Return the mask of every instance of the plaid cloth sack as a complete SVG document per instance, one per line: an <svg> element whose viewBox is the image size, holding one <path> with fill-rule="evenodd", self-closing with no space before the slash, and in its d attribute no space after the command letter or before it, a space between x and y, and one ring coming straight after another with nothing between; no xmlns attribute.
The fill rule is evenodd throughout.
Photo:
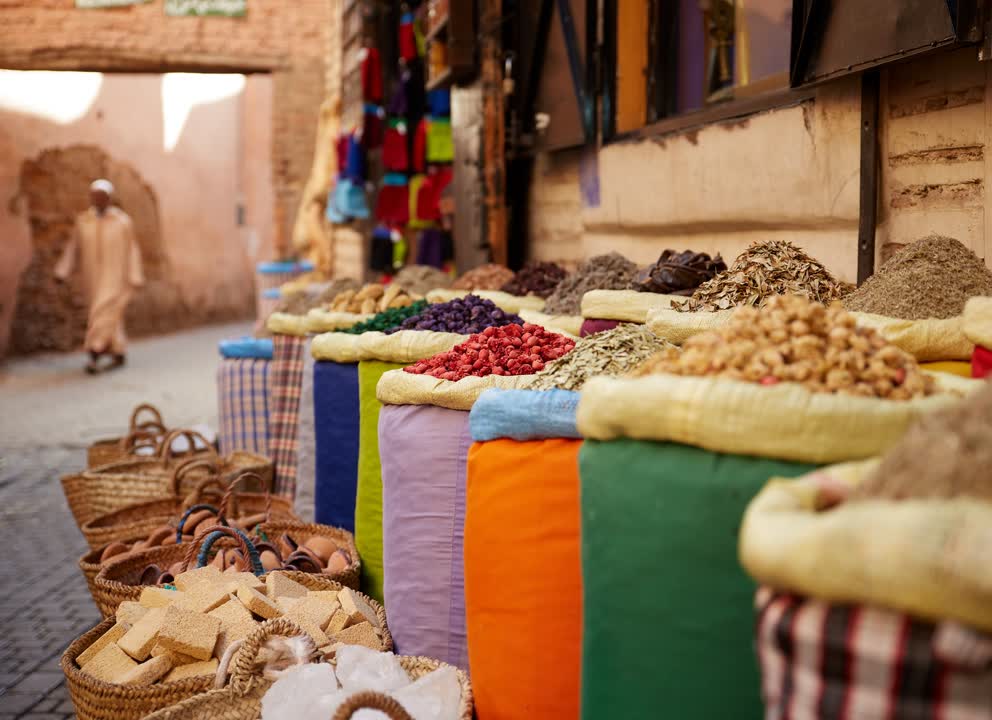
<svg viewBox="0 0 992 720"><path fill-rule="evenodd" d="M298 427L304 365L303 352L308 340L301 336L275 335L273 339L273 356L271 374L271 394L269 428L269 455L273 460L275 472L275 494L291 497L295 496L298 456Z"/></svg>
<svg viewBox="0 0 992 720"><path fill-rule="evenodd" d="M756 593L757 646L767 720L809 719L828 720L992 720L992 636L952 622L931 623L886 609L854 605L838 605L762 588Z"/></svg>
<svg viewBox="0 0 992 720"><path fill-rule="evenodd" d="M217 378L220 426L218 436L220 451L224 456L238 450L264 455L268 452L269 386L270 360L254 358L224 358L219 364Z"/></svg>

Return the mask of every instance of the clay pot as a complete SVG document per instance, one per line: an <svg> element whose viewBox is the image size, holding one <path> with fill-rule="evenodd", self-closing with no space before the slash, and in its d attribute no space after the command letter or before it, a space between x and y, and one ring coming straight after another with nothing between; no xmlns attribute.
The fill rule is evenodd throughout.
<svg viewBox="0 0 992 720"><path fill-rule="evenodd" d="M336 574L344 571L350 566L351 562L350 558L344 550L336 550L330 557L326 566L326 572L330 574Z"/></svg>
<svg viewBox="0 0 992 720"><path fill-rule="evenodd" d="M209 510L201 510L191 514L186 520L183 526L183 531L184 535L187 534L195 535L195 529L200 523L207 519L214 520L216 516ZM209 525L203 526L208 527ZM211 524L216 524L212 522Z"/></svg>
<svg viewBox="0 0 992 720"><path fill-rule="evenodd" d="M280 569L283 564L281 560L277 554L270 550L265 550L260 553L260 559L264 570L267 572Z"/></svg>
<svg viewBox="0 0 992 720"><path fill-rule="evenodd" d="M154 585L158 584L159 578L163 574L160 568L156 565L153 564L146 567L142 573L138 585Z"/></svg>
<svg viewBox="0 0 992 720"><path fill-rule="evenodd" d="M323 561L311 551L305 547L301 546L285 560L285 565L287 569L293 569L308 573L322 573L324 566Z"/></svg>
<svg viewBox="0 0 992 720"><path fill-rule="evenodd" d="M148 538L145 542L148 547L157 547L165 544L165 540L171 537L174 544L175 538L175 529L166 526L157 528Z"/></svg>
<svg viewBox="0 0 992 720"><path fill-rule="evenodd" d="M276 541L277 548L282 557L287 557L289 556L298 549L298 545L288 534L284 534Z"/></svg>
<svg viewBox="0 0 992 720"><path fill-rule="evenodd" d="M120 542L115 542L108 545L103 551L101 555L100 562L102 563L115 556L130 551L132 547Z"/></svg>
<svg viewBox="0 0 992 720"><path fill-rule="evenodd" d="M327 563L332 554L337 550L337 546L332 539L316 535L307 539L303 544L308 549L313 552L316 556L320 558L323 563Z"/></svg>
<svg viewBox="0 0 992 720"><path fill-rule="evenodd" d="M239 527L246 531L251 529L265 521L266 517L265 513L260 513L240 518L236 523Z"/></svg>

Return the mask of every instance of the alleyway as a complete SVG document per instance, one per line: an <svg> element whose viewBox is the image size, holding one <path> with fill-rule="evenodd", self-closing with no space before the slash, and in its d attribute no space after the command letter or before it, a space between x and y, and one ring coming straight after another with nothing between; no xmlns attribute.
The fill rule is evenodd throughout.
<svg viewBox="0 0 992 720"><path fill-rule="evenodd" d="M169 425L208 424L216 428L215 374L217 340L246 333L246 326L221 326L136 342L131 349L128 366L123 371L93 378L83 374L81 355L53 355L13 361L0 368L0 613L0 719L72 717L72 708L59 666L60 655L71 640L100 620L76 564L86 547L65 503L58 478L85 465L85 446L94 439L119 434L133 405L144 400L157 405Z"/></svg>

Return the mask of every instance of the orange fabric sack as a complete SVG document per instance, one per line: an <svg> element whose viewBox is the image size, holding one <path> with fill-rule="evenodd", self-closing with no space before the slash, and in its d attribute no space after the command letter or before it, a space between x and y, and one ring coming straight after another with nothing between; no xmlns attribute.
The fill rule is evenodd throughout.
<svg viewBox="0 0 992 720"><path fill-rule="evenodd" d="M505 439L473 444L468 455L465 532L464 536L465 596L469 657L478 720L576 720L579 716L582 616L578 455L582 440L554 439L521 442Z"/></svg>

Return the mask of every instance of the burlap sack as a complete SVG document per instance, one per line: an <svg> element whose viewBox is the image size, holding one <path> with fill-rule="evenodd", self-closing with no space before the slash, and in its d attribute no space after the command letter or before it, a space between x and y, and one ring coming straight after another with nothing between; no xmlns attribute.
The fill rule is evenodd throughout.
<svg viewBox="0 0 992 720"><path fill-rule="evenodd" d="M317 308L310 310L305 317L308 331L315 334L347 329L360 322L364 322L372 318L372 314L360 314L344 312L332 312Z"/></svg>
<svg viewBox="0 0 992 720"><path fill-rule="evenodd" d="M594 290L586 293L582 298L581 313L584 318L593 319L615 320L642 324L646 323L650 312L654 310L670 308L673 300L685 301L686 297L642 292L631 290Z"/></svg>
<svg viewBox="0 0 992 720"><path fill-rule="evenodd" d="M962 318L963 331L969 341L974 344L992 350L992 297L973 297L967 303Z"/></svg>
<svg viewBox="0 0 992 720"><path fill-rule="evenodd" d="M519 316L526 322L541 326L549 331L565 335L575 339L579 338L583 321L582 316L548 315L539 311L525 309L519 312Z"/></svg>
<svg viewBox="0 0 992 720"><path fill-rule="evenodd" d="M519 313L523 310L543 310L545 303L544 299L534 296L516 296L500 291L477 290L470 293L479 297L490 300L501 309L510 313ZM429 303L441 303L467 296L471 291L447 289L437 289L429 292L426 297Z"/></svg>
<svg viewBox="0 0 992 720"><path fill-rule="evenodd" d="M859 325L875 329L891 343L911 354L920 362L966 360L971 357L975 343L966 336L961 318L916 320L905 320L864 313L852 312ZM734 311L682 313L671 309L660 309L649 312L647 325L656 334L679 346L695 334L719 329L727 324Z"/></svg>
<svg viewBox="0 0 992 720"><path fill-rule="evenodd" d="M867 501L846 503L821 513L814 508L820 479L825 477L853 484L869 473L875 462L822 469L796 481L772 480L751 503L745 514L740 536L740 559L747 572L763 584L832 602L877 605L934 620L956 620L983 630L992 630L992 586L989 582L988 559L992 549L992 504L969 499L937 500Z"/></svg>
<svg viewBox="0 0 992 720"><path fill-rule="evenodd" d="M275 334L298 336L307 336L309 332L305 316L293 315L285 313L275 312L268 317L266 324L266 328L271 332Z"/></svg>
<svg viewBox="0 0 992 720"><path fill-rule="evenodd" d="M676 442L719 452L822 464L869 458L882 453L899 440L909 426L919 416L958 401L962 395L982 387L983 383L943 373L934 374L942 393L910 401L897 401L810 392L796 383L783 383L770 387L718 378L685 377L663 374L631 379L592 378L583 388L577 414L577 427L584 437L601 440L627 438Z"/></svg>
<svg viewBox="0 0 992 720"><path fill-rule="evenodd" d="M344 333L325 333L314 338L312 345L313 357L317 360L340 362L357 362L363 360L375 360L394 363L411 363L450 350L457 345L467 340L468 336L451 333L444 333L425 331L402 330L389 335L379 332L371 332L355 335Z"/></svg>
<svg viewBox="0 0 992 720"><path fill-rule="evenodd" d="M533 376L506 376L468 377L456 382L438 379L427 375L415 375L399 369L384 374L377 385L376 393L378 400L384 404L401 405L433 405L454 410L470 410L481 393L490 388L511 389L523 389L531 383Z"/></svg>

